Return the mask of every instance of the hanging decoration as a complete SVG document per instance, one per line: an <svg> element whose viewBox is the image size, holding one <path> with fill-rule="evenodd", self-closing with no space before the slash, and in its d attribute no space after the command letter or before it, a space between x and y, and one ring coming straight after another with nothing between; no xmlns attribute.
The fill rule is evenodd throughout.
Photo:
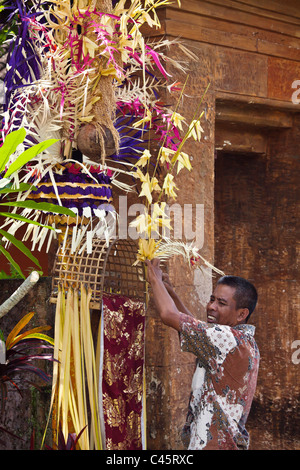
<svg viewBox="0 0 300 470"><path fill-rule="evenodd" d="M54 359L51 400L47 426L52 418L53 437L54 443L57 444L60 426L65 439L71 432L79 436L78 445L80 450L102 450L100 418L98 402L98 385L99 381L95 350L93 343L90 312L90 305L91 291L82 286L80 290L68 289L67 293L62 286L59 290L56 309L55 322L54 349ZM41 446L43 447L47 428L46 428Z"/></svg>
<svg viewBox="0 0 300 470"><path fill-rule="evenodd" d="M47 221L48 225L54 226L61 231L59 238L59 244L65 246L68 236L68 231L70 230L72 241L71 254L80 246L82 239L86 239L86 251L91 254L92 246L92 241L95 236L109 239L109 234L114 230L115 224L115 212L112 206L113 201L111 179L109 175L109 171L103 172L100 167L96 168L92 166L88 168L76 163L69 162L58 164L51 169L51 174L46 174L37 185L37 189L30 192L27 198L40 202L48 202L53 204L57 204L57 200L62 207L71 208L77 217L66 216L48 213ZM39 234L36 227L34 241L43 243L42 237L47 235L41 229ZM28 233L33 230L28 228L24 235L24 239L28 238ZM112 214L111 218L107 217L107 212Z"/></svg>
<svg viewBox="0 0 300 470"><path fill-rule="evenodd" d="M103 240L98 240L94 242L92 255L82 254L79 248L72 258L65 255L66 271L63 265L65 259L59 255L57 270L54 276L51 301L56 303L53 378L51 404L49 415L52 419L54 445L58 443L60 427L65 438L71 433L79 436L78 447L83 450L106 449L140 450L146 448L146 397L144 351L145 337L146 287L144 268L133 266L136 248L134 242L127 240L114 240L107 250ZM91 308L101 312L97 338L92 336L92 325Z"/></svg>
<svg viewBox="0 0 300 470"><path fill-rule="evenodd" d="M3 3L11 12L10 20L17 17L18 33L12 38L5 81L6 99L1 130L2 141L15 129L25 128L26 134L22 149L50 138L58 141L27 164L26 172L14 174L15 183L31 183L35 187L21 195L20 199L46 200L72 209L76 217L58 217L51 213L46 214L48 224L59 230L62 248L71 246L71 254L80 249L92 253L96 238L105 238L108 247L118 215L112 205L114 186L138 194L139 201L145 201L145 212L130 223L140 234L136 265L157 256L165 259L180 252L192 265L204 264L196 247L165 239L161 232L165 228L171 229L171 222L165 213L166 200L177 197L176 174L192 170L190 158L182 149L188 138L200 141L203 131L200 122L203 115L201 99L191 123L187 123L178 110L186 88L169 74L170 67L186 73L184 62L172 59L165 51L177 46L183 56L193 60L198 59L177 40L160 39L147 41L140 30L144 26L160 29L157 8L172 4L173 0L51 0L17 0L13 7L9 1ZM55 328L55 365L53 375L52 406L56 436L60 425L66 439L70 430L81 436L77 444L83 449L145 449L144 369L143 364L144 304L118 295L103 297L100 341L95 351L91 335L90 314L91 291L82 284L79 289L59 287ZM31 240L33 248L49 250L52 240L43 230L33 225L24 235L24 240ZM22 225L19 221L6 221L7 232L15 233ZM43 214L28 210L25 216L39 222ZM122 364L124 375L113 374L116 364ZM177 97L177 106L172 110L167 103L174 101L173 96ZM14 163L20 148L10 158L8 165ZM123 174L133 183L123 183ZM96 358L99 347L102 352L98 363ZM100 409L97 401L99 393L102 399ZM161 100L165 92L168 98L166 103ZM60 254L60 262L64 266L64 255ZM87 382L89 396L84 395ZM159 236L152 239L153 232Z"/></svg>
<svg viewBox="0 0 300 470"><path fill-rule="evenodd" d="M123 171L113 166L115 162L127 164L124 171L127 175L148 147L150 139L174 151L181 141L180 133L181 121L172 119L173 113L161 100L162 91L175 95L181 88L180 83L173 81L167 69L167 63L184 72L184 63L172 59L163 52L167 49L177 45L184 55L195 58L179 41L164 39L147 42L141 32L142 25L157 29L161 28L156 9L174 3L170 0L133 0L125 5L125 0L116 1L106 0L64 0L60 1L18 0L13 7L8 1L3 3L11 13L8 22L17 17L18 34L11 39L7 71L5 79L6 97L2 127L2 140L11 131L22 126L26 131L25 147L49 138L58 138L57 144L29 164L26 176L16 175L16 179L33 182L36 186L48 174L55 190L55 179L51 177L57 165L76 157L84 166L101 164L103 173L111 172L111 184L127 191L134 191L135 183L129 186L118 180ZM39 231L32 231L31 235L34 246L43 247ZM11 231L15 232L20 227L13 224ZM28 198L27 192L22 198ZM32 218L38 215L32 212Z"/></svg>

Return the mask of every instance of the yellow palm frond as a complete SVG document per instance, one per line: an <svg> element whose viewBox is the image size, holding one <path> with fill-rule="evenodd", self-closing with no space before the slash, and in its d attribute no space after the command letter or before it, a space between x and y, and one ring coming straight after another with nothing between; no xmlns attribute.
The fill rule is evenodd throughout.
<svg viewBox="0 0 300 470"><path fill-rule="evenodd" d="M203 266L209 267L213 271L220 275L224 275L224 273L209 262L199 253L199 249L192 244L194 243L187 243L182 241L176 240L172 240L167 238L163 238L159 246L156 251L156 256L164 261L174 256L182 256L188 263L191 267L191 260L198 260L194 265L199 268Z"/></svg>

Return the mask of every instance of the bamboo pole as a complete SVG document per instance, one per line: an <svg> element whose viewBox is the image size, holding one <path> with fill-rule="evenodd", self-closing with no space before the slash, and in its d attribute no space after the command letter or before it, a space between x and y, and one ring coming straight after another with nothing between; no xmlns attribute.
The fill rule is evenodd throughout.
<svg viewBox="0 0 300 470"><path fill-rule="evenodd" d="M40 276L38 272L37 271L33 271L25 280L13 294L0 306L0 318L1 318L6 314L24 297L37 282L39 280Z"/></svg>

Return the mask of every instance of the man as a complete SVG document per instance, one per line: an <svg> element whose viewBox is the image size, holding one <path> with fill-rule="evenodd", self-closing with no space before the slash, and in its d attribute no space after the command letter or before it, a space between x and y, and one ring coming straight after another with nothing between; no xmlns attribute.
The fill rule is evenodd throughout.
<svg viewBox="0 0 300 470"><path fill-rule="evenodd" d="M172 286L159 267L159 259L147 261L147 276L151 285L155 304L163 323L179 331L182 350L195 354L197 358L196 368L192 382L192 388L186 424L183 431L183 440L190 450L230 450L249 449L249 436L245 427L256 386L259 361L259 352L254 337L255 327L247 323L257 303L257 293L255 287L243 278L232 276L224 276L219 280L207 306L207 322L200 321L193 317L176 294Z"/></svg>

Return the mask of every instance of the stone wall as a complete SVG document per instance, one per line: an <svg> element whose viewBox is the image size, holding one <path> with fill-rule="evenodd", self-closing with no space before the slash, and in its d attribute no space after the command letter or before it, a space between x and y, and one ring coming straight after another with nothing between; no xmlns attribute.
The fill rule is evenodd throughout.
<svg viewBox="0 0 300 470"><path fill-rule="evenodd" d="M251 448L256 449L299 449L300 443L299 383L298 379L300 363L293 359L293 343L300 338L299 297L299 249L298 245L299 223L296 215L299 211L299 156L295 132L285 131L270 135L270 153L264 156L259 155L219 154L216 163L216 209L215 214L216 226L215 237L216 245L215 260L219 267L229 274L236 273L251 280L257 287L259 295L258 305L251 321L256 327L256 337L261 355L261 362L257 389L248 425L251 435ZM299 124L297 119L295 126Z"/></svg>
<svg viewBox="0 0 300 470"><path fill-rule="evenodd" d="M285 5L270 1L214 2L183 0L181 10L174 7L167 8L162 16L164 32L168 38L180 37L188 48L199 57L199 61L187 61L188 78L187 93L193 100L185 99L180 111L188 120L206 85L210 82L209 91L204 101L206 114L202 124L205 131L203 143L188 148L187 153L193 155L193 173L179 181L181 202L203 203L205 212L203 255L225 272L249 277L257 285L260 301L253 321L257 328L257 338L262 358L257 391L248 423L252 449L299 449L299 364L292 361L296 341L300 339L299 323L299 223L296 215L299 211L299 108L292 100L294 80L299 79L300 65L300 42L297 36L300 20L297 2L291 0ZM189 395L193 358L180 352L177 335L161 326L150 308L149 314L154 327L149 330L148 350L154 350L158 340L162 353L150 354L151 374L154 369L161 374L149 377L150 390L149 409L150 446L173 449L180 448L179 430L183 422ZM170 263L169 269L175 285L190 309L201 319L213 282L191 276L188 270L177 260ZM186 78L182 75L177 78L184 82Z"/></svg>
<svg viewBox="0 0 300 470"><path fill-rule="evenodd" d="M297 1L289 0L284 3L270 0L223 1L182 0L182 9L171 7L161 11L163 29L156 33L170 38L181 37L185 43L198 57L198 61L187 59L189 75L185 98L179 110L189 121L208 83L210 87L203 103L206 112L202 124L205 132L201 144L189 143L185 150L193 157L193 171L188 175L179 175L179 204L204 204L204 242L202 254L221 269L248 277L257 285L260 297L258 308L253 320L257 328L257 339L261 352L262 360L257 391L249 421L252 449L299 449L299 365L292 362L293 342L300 339L299 324L299 216L299 148L299 108L291 101L293 80L300 79L300 41L299 37L300 15ZM195 357L180 352L177 333L163 326L150 302L146 322L146 356L148 448L153 449L181 449L180 432L186 414ZM200 319L204 318L205 306L213 286L213 278L200 274L194 276L182 262L176 259L171 261L166 267L175 286L189 308ZM44 296L36 308L49 312ZM36 294L29 295L29 303L33 309ZM186 75L176 73L176 80L185 81ZM39 288L50 289L46 281L42 281ZM183 58L175 52L168 51L176 58ZM43 259L43 266L48 264L48 259Z"/></svg>

